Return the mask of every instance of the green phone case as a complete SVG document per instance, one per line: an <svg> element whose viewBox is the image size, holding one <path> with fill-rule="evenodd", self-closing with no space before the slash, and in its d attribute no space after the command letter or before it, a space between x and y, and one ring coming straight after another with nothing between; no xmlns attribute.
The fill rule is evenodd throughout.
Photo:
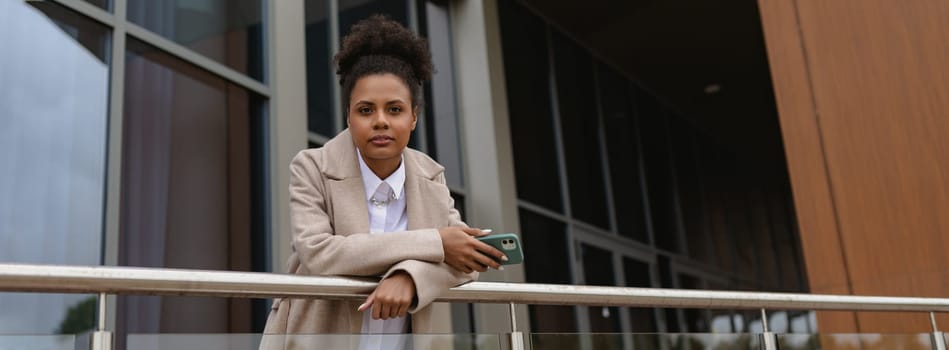
<svg viewBox="0 0 949 350"><path fill-rule="evenodd" d="M501 265L521 264L523 260L523 254L520 241L517 235L513 233L502 233L500 234L494 234L478 237L476 238L483 242L494 247L504 253L508 257L508 261L500 261Z"/></svg>

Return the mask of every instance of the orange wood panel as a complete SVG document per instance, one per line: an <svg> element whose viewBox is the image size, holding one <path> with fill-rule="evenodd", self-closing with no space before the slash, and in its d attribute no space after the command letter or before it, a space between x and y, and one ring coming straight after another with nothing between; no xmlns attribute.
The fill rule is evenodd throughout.
<svg viewBox="0 0 949 350"><path fill-rule="evenodd" d="M949 296L949 169L949 19L949 2L941 0L919 0L899 2L880 0L796 0L796 9L782 1L759 0L761 8L801 230L802 244L814 293L828 277L839 275L829 251L842 251L852 294L866 295ZM859 313L856 323L860 332L924 332L930 329L926 314ZM823 158L837 226L836 232L813 226L824 217L806 209L814 198L823 198L825 189L804 176L819 176L812 163L798 158L813 151L816 142L823 142L823 153L809 153L810 157ZM815 119L817 131L800 129L807 108L814 108L809 114ZM798 43L790 33L789 12L798 18ZM839 244L819 247L831 239L814 237L837 234ZM800 53L804 53L804 73L794 67ZM809 92L814 98L806 105L800 96ZM949 316L940 314L939 323L949 326ZM799 80L810 78L809 86ZM814 251L828 251L825 256Z"/></svg>
<svg viewBox="0 0 949 350"><path fill-rule="evenodd" d="M851 294L847 272L842 255L834 205L828 180L821 140L801 39L793 1L760 0L759 4L782 131L797 216L802 247L810 288L813 293L830 294ZM818 314L818 322L822 332L855 332L856 328L853 312L823 312Z"/></svg>

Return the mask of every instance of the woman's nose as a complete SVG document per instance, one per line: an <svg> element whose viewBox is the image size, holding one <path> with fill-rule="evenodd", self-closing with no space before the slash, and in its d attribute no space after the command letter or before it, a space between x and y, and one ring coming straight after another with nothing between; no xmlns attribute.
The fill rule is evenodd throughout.
<svg viewBox="0 0 949 350"><path fill-rule="evenodd" d="M373 124L372 125L374 129L389 129L389 124L388 119L384 112L385 111L380 110L375 113L372 120Z"/></svg>

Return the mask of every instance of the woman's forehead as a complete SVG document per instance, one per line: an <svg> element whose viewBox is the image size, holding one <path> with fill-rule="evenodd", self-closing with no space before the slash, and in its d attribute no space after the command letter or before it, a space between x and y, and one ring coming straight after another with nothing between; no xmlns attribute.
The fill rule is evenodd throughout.
<svg viewBox="0 0 949 350"><path fill-rule="evenodd" d="M350 95L353 101L359 101L363 100L377 102L381 100L386 101L400 100L409 101L411 96L411 92L406 84L398 77L392 74L375 74L362 77L356 82Z"/></svg>

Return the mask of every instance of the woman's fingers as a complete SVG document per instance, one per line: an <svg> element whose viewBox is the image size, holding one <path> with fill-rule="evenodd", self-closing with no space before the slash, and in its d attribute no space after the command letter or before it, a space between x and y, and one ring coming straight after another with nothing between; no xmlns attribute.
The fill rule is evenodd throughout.
<svg viewBox="0 0 949 350"><path fill-rule="evenodd" d="M469 235L473 237L478 237L486 235L490 233L491 231L489 230L487 231L476 228L469 228L459 227L462 231Z"/></svg>
<svg viewBox="0 0 949 350"><path fill-rule="evenodd" d="M401 317L406 315L408 311L409 305L410 307L410 302L408 303L404 303L398 310L398 314L394 317Z"/></svg>
<svg viewBox="0 0 949 350"><path fill-rule="evenodd" d="M483 242L476 240L475 245L475 249L485 255L490 257L494 257L496 260L507 261L506 255L502 252L494 247L487 244Z"/></svg>

